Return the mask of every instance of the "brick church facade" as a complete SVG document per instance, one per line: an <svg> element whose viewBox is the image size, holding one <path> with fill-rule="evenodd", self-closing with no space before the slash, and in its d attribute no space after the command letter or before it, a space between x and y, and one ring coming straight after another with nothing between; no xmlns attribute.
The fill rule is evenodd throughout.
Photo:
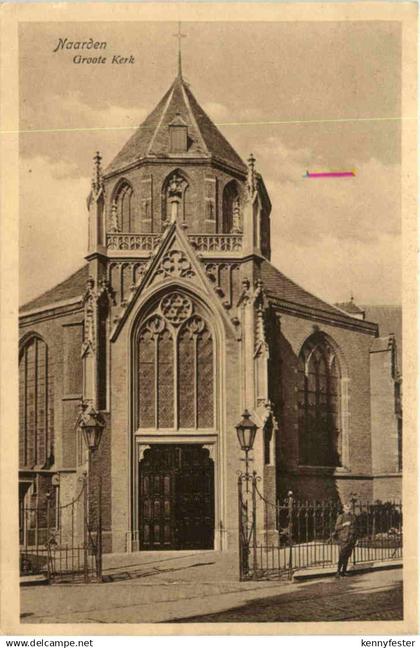
<svg viewBox="0 0 420 648"><path fill-rule="evenodd" d="M87 470L87 451L76 423L82 398L100 413L105 424L102 441L92 463L92 485L100 474L103 487L104 550L108 551L207 549L233 551L237 544L237 472L243 468L235 427L247 408L258 427L253 453L253 467L260 476L263 495L272 502L292 489L297 499L345 499L353 494L365 500L397 498L401 493L401 433L400 384L395 336L382 333L353 303L333 306L312 295L284 275L270 263L270 199L252 155L246 165L201 108L180 73L166 94L108 167L103 170L100 155L95 156L93 186L87 201L89 238L86 262L73 276L21 308L19 363L20 382L19 489L20 504L42 505L47 492L55 492L55 502L65 503L77 495L81 475Z"/></svg>

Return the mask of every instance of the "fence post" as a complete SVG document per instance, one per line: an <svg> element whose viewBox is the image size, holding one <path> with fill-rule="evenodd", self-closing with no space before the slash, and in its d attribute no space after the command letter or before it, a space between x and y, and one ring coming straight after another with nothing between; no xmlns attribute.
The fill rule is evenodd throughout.
<svg viewBox="0 0 420 648"><path fill-rule="evenodd" d="M252 477L252 523L253 545L253 576L255 576L257 569L257 517L256 510L257 506L256 495L256 490L257 474L254 470Z"/></svg>
<svg viewBox="0 0 420 648"><path fill-rule="evenodd" d="M98 492L98 513L97 511L98 519L97 528L96 551L96 574L98 579L102 580L102 476L100 473L99 477Z"/></svg>
<svg viewBox="0 0 420 648"><path fill-rule="evenodd" d="M84 552L84 579L85 583L89 583L88 558L88 497L87 480L89 476L85 475L83 488L83 492L84 498L83 497L84 507Z"/></svg>
<svg viewBox="0 0 420 648"><path fill-rule="evenodd" d="M293 492L289 490L287 499L288 501L288 530L289 552L288 579L292 581L293 571L293 501L294 503L293 496Z"/></svg>
<svg viewBox="0 0 420 648"><path fill-rule="evenodd" d="M237 489L238 487L238 531L239 553L239 573L240 581L244 580L243 579L243 551L242 524L242 485L241 476L238 476Z"/></svg>
<svg viewBox="0 0 420 648"><path fill-rule="evenodd" d="M51 553L50 530L50 494L49 490L46 494L46 518L47 516L46 525L46 536L47 558L47 563L48 581L51 577L51 559L52 561Z"/></svg>

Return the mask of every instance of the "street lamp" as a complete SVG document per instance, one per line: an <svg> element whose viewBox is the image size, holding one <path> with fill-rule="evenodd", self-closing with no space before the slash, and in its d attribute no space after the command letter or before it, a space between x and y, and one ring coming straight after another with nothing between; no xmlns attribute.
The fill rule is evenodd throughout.
<svg viewBox="0 0 420 648"><path fill-rule="evenodd" d="M83 403L82 406L82 411L80 415L78 424L82 431L83 437L90 454L96 451L99 446L102 437L102 433L105 426L100 416L93 407L94 406Z"/></svg>
<svg viewBox="0 0 420 648"><path fill-rule="evenodd" d="M249 411L246 408L243 413L241 421L235 426L236 428L238 440L242 451L245 452L245 464L246 468L245 473L245 477L247 485L247 489L248 491L249 471L249 452L252 450L257 430L257 426L251 418Z"/></svg>
<svg viewBox="0 0 420 648"><path fill-rule="evenodd" d="M92 405L82 400L81 407L81 411L78 420L78 426L82 433L84 441L88 450L88 467L86 477L85 497L84 502L85 509L84 540L85 581L88 582L88 547L90 535L90 479L92 456L99 447L105 425L101 416ZM101 557L102 551L101 540L102 528L101 510L102 506L101 499L101 494L102 486L100 473L99 478L98 501L98 530L96 538L96 547L94 546L96 557L96 572L98 577L101 578L102 570L102 562Z"/></svg>

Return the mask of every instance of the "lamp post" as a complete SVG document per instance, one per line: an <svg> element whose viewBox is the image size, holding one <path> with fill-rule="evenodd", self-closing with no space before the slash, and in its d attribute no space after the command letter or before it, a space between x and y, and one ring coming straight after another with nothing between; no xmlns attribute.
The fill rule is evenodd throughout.
<svg viewBox="0 0 420 648"><path fill-rule="evenodd" d="M85 581L88 582L88 542L90 530L89 525L90 495L90 477L92 462L92 457L99 447L105 425L100 415L93 406L85 401L81 402L81 411L78 421L78 426L82 432L84 441L88 450L88 468L86 478L85 501L85 526L84 524L85 536L84 540L85 548ZM101 545L101 526L102 522L101 517L101 480L99 486L98 517L98 531L96 539L96 573L99 578L102 570L101 561L102 548Z"/></svg>
<svg viewBox="0 0 420 648"><path fill-rule="evenodd" d="M243 413L241 421L235 426L236 428L238 440L242 451L245 452L245 472L246 490L248 493L248 483L250 479L249 470L249 462L253 460L249 458L249 453L253 447L257 430L257 426L251 418L249 411L246 408Z"/></svg>
<svg viewBox="0 0 420 648"><path fill-rule="evenodd" d="M245 454L245 470L245 474L239 472L238 481L239 526L239 542L240 580L249 573L249 560L250 544L253 540L253 567L255 572L257 564L256 511L256 483L258 478L255 471L251 477L249 470L249 462L253 460L249 458L249 453L253 447L257 430L257 426L251 418L249 411L245 409L242 415L242 418L236 426L237 436L241 449ZM252 481L252 495L251 502L249 502L249 482ZM243 498L242 485L243 480L246 482L246 494ZM249 515L249 504L251 504L251 521Z"/></svg>

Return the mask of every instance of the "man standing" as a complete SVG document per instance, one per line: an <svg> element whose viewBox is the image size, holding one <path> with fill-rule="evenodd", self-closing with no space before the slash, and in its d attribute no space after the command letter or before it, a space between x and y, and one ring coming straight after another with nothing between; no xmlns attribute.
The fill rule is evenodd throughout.
<svg viewBox="0 0 420 648"><path fill-rule="evenodd" d="M351 505L347 504L344 504L343 511L338 517L336 522L334 534L333 535L340 547L336 578L347 575L347 564L357 540L356 535L356 517L351 511Z"/></svg>

